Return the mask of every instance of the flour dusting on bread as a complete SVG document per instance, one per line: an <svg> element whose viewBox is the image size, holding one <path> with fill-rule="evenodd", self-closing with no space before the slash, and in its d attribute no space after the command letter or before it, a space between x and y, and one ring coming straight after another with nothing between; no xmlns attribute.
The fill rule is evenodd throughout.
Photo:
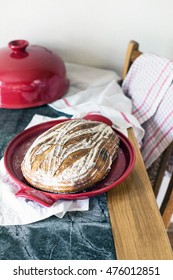
<svg viewBox="0 0 173 280"><path fill-rule="evenodd" d="M75 120L70 120L57 124L39 136L34 142L26 153L21 166L23 175L31 185L42 190L58 193L75 193L86 189L92 186L104 178L108 173L111 167L112 162L116 157L119 144L119 139L117 135L111 127L101 122L81 119L77 119Z"/></svg>

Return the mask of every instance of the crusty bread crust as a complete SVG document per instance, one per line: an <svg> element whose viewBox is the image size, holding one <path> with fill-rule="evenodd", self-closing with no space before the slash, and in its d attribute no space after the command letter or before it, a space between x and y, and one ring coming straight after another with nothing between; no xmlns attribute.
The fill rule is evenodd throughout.
<svg viewBox="0 0 173 280"><path fill-rule="evenodd" d="M116 157L119 144L119 138L109 125L99 122L81 119L76 119L63 122L51 128L39 136L34 142L26 153L21 165L22 172L27 181L33 186L42 190L57 193L74 193L85 190L94 185L105 177L108 173L111 167L112 162Z"/></svg>

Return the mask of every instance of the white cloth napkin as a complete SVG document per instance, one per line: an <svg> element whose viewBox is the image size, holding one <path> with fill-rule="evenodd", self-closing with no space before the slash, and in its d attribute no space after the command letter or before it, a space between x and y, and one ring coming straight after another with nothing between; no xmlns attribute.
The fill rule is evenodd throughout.
<svg viewBox="0 0 173 280"><path fill-rule="evenodd" d="M173 62L166 58L153 54L142 54L132 65L123 83L122 88L125 93L132 101L132 113L138 120L144 129L145 133L141 150L146 168L150 167L153 162L157 159L173 140L173 83Z"/></svg>
<svg viewBox="0 0 173 280"><path fill-rule="evenodd" d="M73 118L83 117L89 114L96 113L101 114L109 118L120 131L127 135L127 128L133 127L138 141L140 142L144 134L144 131L135 117L131 114L132 106L131 100L125 96L121 88L117 83L119 76L113 71L106 70L85 66L68 63L66 63L67 75L70 80L70 87L66 95L61 99L48 105L54 108L54 109L74 116ZM35 222L46 218L55 215L61 218L68 211L86 211L89 207L89 200L62 201L58 201L51 207L45 207L33 201L24 198L16 197L15 193L20 189L11 179L8 175L4 167L3 158L0 163L0 214L0 224L3 225L26 224ZM27 127L50 120L51 118L35 115L34 117Z"/></svg>
<svg viewBox="0 0 173 280"><path fill-rule="evenodd" d="M115 126L119 128L123 133L127 135L127 128L132 127L134 128L135 135L139 143L144 135L144 131L136 118L131 114L132 108L132 103L130 99L124 95L122 88L116 83L120 78L116 72L109 70L101 69L88 66L66 63L67 76L70 80L70 87L68 91L63 97L48 105L57 110L67 114L73 115L73 118L78 117L83 117L88 114L95 113L101 114L105 116L111 120Z"/></svg>
<svg viewBox="0 0 173 280"><path fill-rule="evenodd" d="M4 163L3 157L0 162L0 225L20 225L32 223L49 217L53 215L57 216L58 218L62 218L66 212L71 211L87 211L89 208L89 199L77 200L59 200L50 207L46 207L34 201L29 200L25 198L15 196L15 194L20 188L11 178L8 174L5 168ZM53 119L48 117L37 115L35 115L27 127L27 128L37 124L51 120Z"/></svg>

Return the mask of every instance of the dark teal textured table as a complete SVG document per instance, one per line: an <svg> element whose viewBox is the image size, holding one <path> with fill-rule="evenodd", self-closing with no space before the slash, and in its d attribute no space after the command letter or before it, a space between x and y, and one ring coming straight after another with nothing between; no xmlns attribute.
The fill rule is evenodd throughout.
<svg viewBox="0 0 173 280"><path fill-rule="evenodd" d="M44 260L115 260L116 256L106 201L106 193L105 194L91 198L90 197L89 211L81 212L69 212L61 219L54 216L44 220L27 225L5 226L0 226L0 260L27 260L31 259ZM30 121L34 114L38 114L53 117L63 116L58 112L53 110L48 105L36 108L15 110L5 109L0 109L0 158L3 156L5 148L9 141L18 133L23 130Z"/></svg>

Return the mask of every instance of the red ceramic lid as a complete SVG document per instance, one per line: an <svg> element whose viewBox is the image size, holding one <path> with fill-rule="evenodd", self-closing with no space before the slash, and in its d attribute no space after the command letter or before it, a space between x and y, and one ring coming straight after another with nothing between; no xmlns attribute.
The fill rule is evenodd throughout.
<svg viewBox="0 0 173 280"><path fill-rule="evenodd" d="M38 106L52 102L61 97L66 93L69 86L69 82L66 76L66 71L64 63L61 57L47 49L43 47L35 45L29 45L28 41L24 40L17 40L9 42L8 47L0 49L0 107L7 108L25 108Z"/></svg>

